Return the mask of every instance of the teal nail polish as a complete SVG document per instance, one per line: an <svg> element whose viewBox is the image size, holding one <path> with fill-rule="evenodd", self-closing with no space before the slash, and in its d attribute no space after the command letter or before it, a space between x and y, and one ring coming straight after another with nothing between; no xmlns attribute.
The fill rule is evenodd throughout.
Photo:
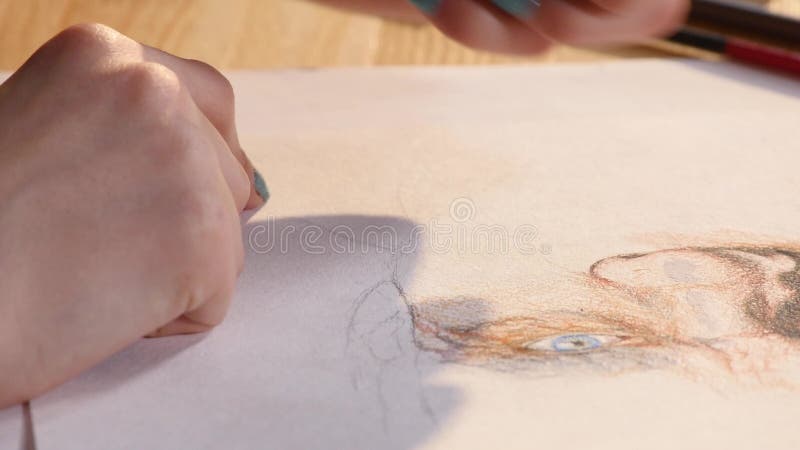
<svg viewBox="0 0 800 450"><path fill-rule="evenodd" d="M492 0L496 6L511 15L522 18L529 18L538 8L540 4L540 0Z"/></svg>
<svg viewBox="0 0 800 450"><path fill-rule="evenodd" d="M427 15L431 15L435 14L442 0L410 0L410 2Z"/></svg>
<svg viewBox="0 0 800 450"><path fill-rule="evenodd" d="M254 186L257 193L266 203L270 196L268 189L264 180L260 173L256 170L254 170Z"/></svg>

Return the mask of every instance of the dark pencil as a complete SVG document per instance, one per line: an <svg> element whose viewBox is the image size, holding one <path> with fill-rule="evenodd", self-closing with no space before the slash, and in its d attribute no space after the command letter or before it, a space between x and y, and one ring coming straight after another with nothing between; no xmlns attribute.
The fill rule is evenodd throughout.
<svg viewBox="0 0 800 450"><path fill-rule="evenodd" d="M800 19L784 15L774 14L762 7L733 0L693 0L689 20L693 24L701 23L727 28L734 32L748 34L753 36L779 40L791 45L800 45Z"/></svg>
<svg viewBox="0 0 800 450"><path fill-rule="evenodd" d="M772 47L757 44L744 40L731 38L721 35L684 28L667 39L672 42L722 54L732 59L751 64L775 69L800 76L800 53L795 53Z"/></svg>

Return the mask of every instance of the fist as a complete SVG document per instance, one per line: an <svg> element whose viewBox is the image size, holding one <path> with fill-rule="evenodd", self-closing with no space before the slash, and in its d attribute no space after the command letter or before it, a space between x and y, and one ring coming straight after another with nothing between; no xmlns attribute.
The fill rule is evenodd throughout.
<svg viewBox="0 0 800 450"><path fill-rule="evenodd" d="M202 332L222 322L243 262L240 212L263 205L267 193L256 192L256 174L239 144L234 121L234 99L231 85L219 72L205 64L176 57L139 44L105 26L87 25L68 28L39 49L0 89L0 287L0 406L26 400L82 371L143 336Z"/></svg>

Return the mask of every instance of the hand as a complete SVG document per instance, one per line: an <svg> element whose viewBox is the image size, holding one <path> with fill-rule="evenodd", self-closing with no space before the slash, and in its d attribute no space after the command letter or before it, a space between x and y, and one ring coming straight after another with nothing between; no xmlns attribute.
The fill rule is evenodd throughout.
<svg viewBox="0 0 800 450"><path fill-rule="evenodd" d="M71 27L44 45L0 88L0 312L0 407L28 399L89 367L145 335L163 335L205 331L219 323L225 315L243 259L240 212L265 203L254 187L254 172L236 137L232 87L218 71L202 63L182 59L141 45L107 27L95 25Z"/></svg>
<svg viewBox="0 0 800 450"><path fill-rule="evenodd" d="M393 17L413 18L412 3L437 27L445 34L467 46L488 51L518 54L528 54L544 52L554 41L574 45L595 45L623 43L669 32L681 24L688 12L689 0L431 0L317 0L322 2L372 13L384 14Z"/></svg>

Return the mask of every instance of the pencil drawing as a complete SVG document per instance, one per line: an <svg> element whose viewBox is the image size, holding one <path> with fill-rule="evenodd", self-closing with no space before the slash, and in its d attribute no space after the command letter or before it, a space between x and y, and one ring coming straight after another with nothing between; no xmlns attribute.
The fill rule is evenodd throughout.
<svg viewBox="0 0 800 450"><path fill-rule="evenodd" d="M533 373L563 374L565 370L574 369L617 373L638 369L674 369L690 376L701 377L710 373L723 374L784 386L792 384L784 369L800 358L800 251L790 246L715 246L711 247L688 247L614 256L597 261L583 273L572 273L537 291L507 293L515 299L459 297L411 299L411 309L417 347L437 353L446 361L478 365L501 370L522 370ZM503 314L510 300L516 305L513 315Z"/></svg>

